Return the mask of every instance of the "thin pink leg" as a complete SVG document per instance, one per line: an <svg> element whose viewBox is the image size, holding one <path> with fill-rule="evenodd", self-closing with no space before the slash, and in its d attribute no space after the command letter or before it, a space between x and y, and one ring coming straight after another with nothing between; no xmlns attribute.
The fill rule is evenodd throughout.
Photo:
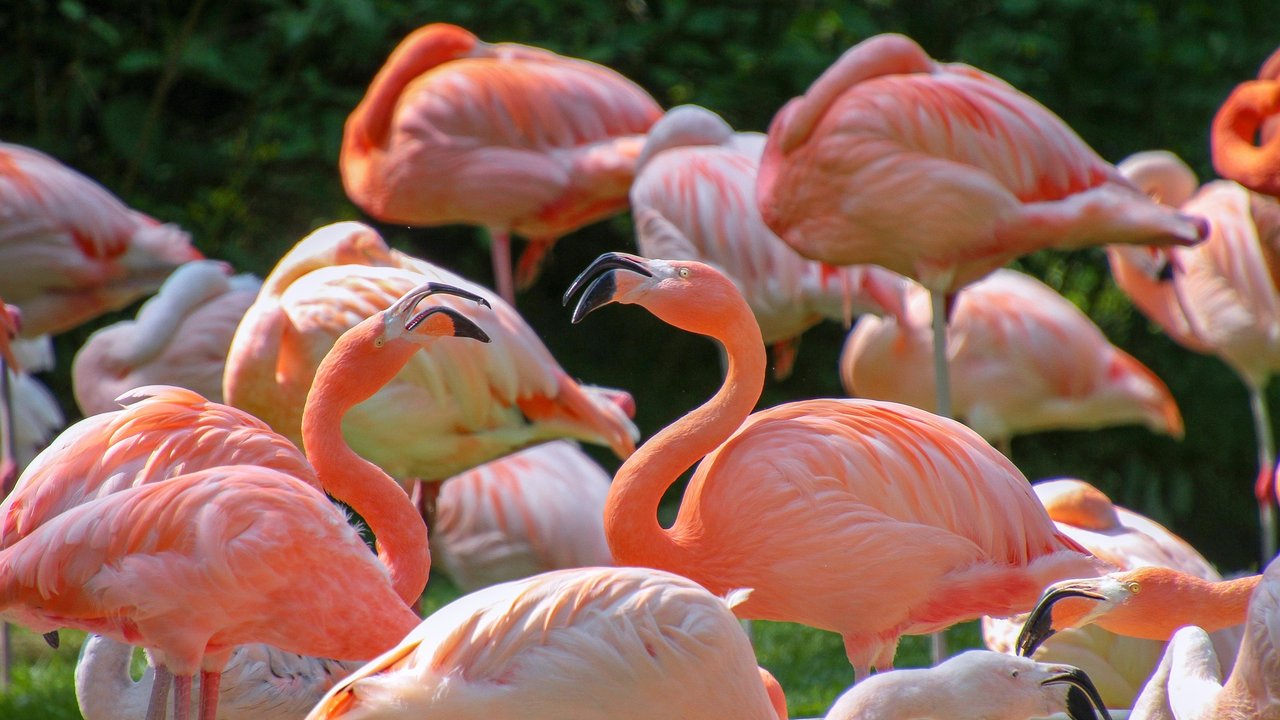
<svg viewBox="0 0 1280 720"><path fill-rule="evenodd" d="M174 682L175 693L174 702L174 720L190 720L190 711L192 696L192 686L194 679L194 675L174 675Z"/></svg>
<svg viewBox="0 0 1280 720"><path fill-rule="evenodd" d="M490 228L491 252L495 286L500 295L510 304L514 306L514 286L513 282L509 233L504 230Z"/></svg>
<svg viewBox="0 0 1280 720"><path fill-rule="evenodd" d="M216 720L216 715L221 675L221 671L201 671L201 680L199 720Z"/></svg>
<svg viewBox="0 0 1280 720"><path fill-rule="evenodd" d="M169 690L173 677L167 668L161 665L156 665L151 694L145 720L165 720Z"/></svg>

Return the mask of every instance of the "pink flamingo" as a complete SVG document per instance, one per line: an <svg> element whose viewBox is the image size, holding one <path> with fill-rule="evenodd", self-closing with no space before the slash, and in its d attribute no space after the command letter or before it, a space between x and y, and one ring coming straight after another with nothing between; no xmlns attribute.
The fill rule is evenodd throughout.
<svg viewBox="0 0 1280 720"><path fill-rule="evenodd" d="M1219 109L1212 122L1210 135L1213 165L1219 174L1256 192L1280 197L1280 79L1280 48L1263 63L1256 80L1239 83Z"/></svg>
<svg viewBox="0 0 1280 720"><path fill-rule="evenodd" d="M1105 494L1082 480L1065 478L1035 483L1033 488L1058 528L1103 560L1122 570L1146 566L1170 567L1214 582L1222 578L1195 549L1163 526L1139 514L1113 504ZM1165 645L1159 641L1119 636L1092 625L1060 631L1038 648L1035 658L1043 662L1068 663L1082 668L1094 680L1104 701L1111 707L1129 707L1158 664ZM989 649L1012 654L1025 617L1001 618L983 618L983 638ZM1221 656L1233 658L1240 643L1240 634L1235 627L1214 632L1213 641Z"/></svg>
<svg viewBox="0 0 1280 720"><path fill-rule="evenodd" d="M120 322L94 332L76 354L72 366L73 389L81 411L87 415L118 409L115 398L137 387L161 384L188 388L213 401L222 402L222 380L227 353L237 325L255 299L261 282L248 274L229 277L229 268L221 262L201 261L186 264L173 272L155 295L142 306L134 320Z"/></svg>
<svg viewBox="0 0 1280 720"><path fill-rule="evenodd" d="M1271 375L1280 368L1280 261L1272 244L1280 231L1280 205L1233 182L1214 181L1197 190L1195 174L1171 153L1142 153L1122 162L1120 168L1140 187L1163 201L1209 218L1212 229L1207 240L1196 248L1151 249L1109 248L1109 258L1116 283L1134 300L1134 304L1176 341L1191 350L1215 354L1237 373L1248 390L1254 419L1260 469L1266 469L1265 479L1275 464L1274 438L1265 393ZM1263 558L1268 561L1275 553L1275 505L1264 483L1257 488Z"/></svg>
<svg viewBox="0 0 1280 720"><path fill-rule="evenodd" d="M1072 303L1040 281L1016 271L1001 269L959 291L947 329L950 370L961 379L952 390L956 414L1008 456L1013 435L1051 429L1088 429L1139 421L1155 431L1181 437L1183 425L1176 403L1163 381L1137 360L1109 342L1101 330ZM913 283L907 295L907 310L900 320L864 317L848 337L839 362L844 389L851 395L900 402L930 410L935 410L934 378L931 370L932 338L929 329L931 311L928 290Z"/></svg>
<svg viewBox="0 0 1280 720"><path fill-rule="evenodd" d="M0 143L0 205L7 210L0 227L0 284L7 300L22 309L24 337L59 333L128 304L155 290L176 266L203 256L191 246L189 235L172 224L163 224L126 206L102 186L40 152L18 145Z"/></svg>
<svg viewBox="0 0 1280 720"><path fill-rule="evenodd" d="M844 320L847 326L853 313L903 314L902 281L894 274L874 266L830 268L800 256L773 233L760 218L754 195L756 173L766 137L759 133L736 132L716 114L696 106L682 106L670 111L651 128L640 158L630 196L640 254L646 257L702 261L717 267L735 282L752 308L765 341L773 350L774 376L779 379L789 376L801 334L824 318Z"/></svg>
<svg viewBox="0 0 1280 720"><path fill-rule="evenodd" d="M983 614L1010 614L1028 609L1043 586L1063 573L1096 573L1101 565L1054 527L1017 468L972 431L958 423L908 406L870 401L823 399L789 403L749 415L762 390L766 360L759 329L741 294L721 273L699 262L651 260L612 252L600 257L575 280L565 297L588 285L574 311L574 320L609 302L640 304L660 319L683 330L710 336L724 346L729 361L725 384L710 401L652 437L617 471L606 506L605 528L611 551L620 564L654 567L684 574L720 595L735 588L752 588L751 596L735 609L741 617L798 622L840 633L857 677L890 665L900 635L932 632ZM682 473L699 460L672 528L664 530L655 519L659 500Z"/></svg>
<svg viewBox="0 0 1280 720"><path fill-rule="evenodd" d="M656 102L638 86L605 66L514 43L488 44L453 24L430 24L413 32L395 48L346 123L339 164L348 197L378 220L416 225L466 223L484 226L490 230L495 281L502 297L513 304L508 232L519 233L532 241L520 259L518 281L524 287L534 280L543 258L559 236L623 210L644 134L662 112Z"/></svg>
<svg viewBox="0 0 1280 720"><path fill-rule="evenodd" d="M634 720L660 718L776 720L777 716L748 640L729 608L749 590L722 599L683 577L644 568L588 568L553 572L488 588L460 598L427 618L398 645L333 687L307 719L524 717L529 720L571 717L583 720Z"/></svg>
<svg viewBox="0 0 1280 720"><path fill-rule="evenodd" d="M442 484L430 537L433 559L460 588L467 591L556 569L613 565L603 530L603 512L611 476L570 441L554 441L513 453L450 478Z"/></svg>
<svg viewBox="0 0 1280 720"><path fill-rule="evenodd" d="M637 433L626 412L629 395L580 386L559 366L538 337L513 308L486 289L431 264L390 249L370 227L348 221L319 228L285 255L265 280L258 297L237 329L226 365L223 390L227 402L263 418L272 428L300 444L303 407L317 367L343 332L417 284L431 279L464 289L492 305L443 301L481 325L496 339L492 344L438 344L411 357L407 367L365 402L350 409L342 428L352 449L404 483L416 479L438 481L531 444L567 437L608 446L621 458L631 453Z"/></svg>
<svg viewBox="0 0 1280 720"><path fill-rule="evenodd" d="M833 265L873 263L915 279L931 291L939 413L950 416L950 388L946 376L945 329L947 298L966 285L1023 254L1048 247L1065 248L1116 243L1193 244L1206 234L1203 221L1157 205L1135 190L1053 113L1001 80L965 64L935 62L913 41L899 34L875 36L849 49L800 96L786 104L772 120L759 172L757 195L764 222L802 255Z"/></svg>

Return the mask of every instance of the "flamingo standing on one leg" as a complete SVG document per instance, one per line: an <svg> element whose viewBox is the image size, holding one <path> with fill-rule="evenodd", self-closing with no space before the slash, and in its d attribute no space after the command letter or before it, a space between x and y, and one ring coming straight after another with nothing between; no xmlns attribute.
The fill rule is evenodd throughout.
<svg viewBox="0 0 1280 720"><path fill-rule="evenodd" d="M875 263L921 282L932 294L938 412L950 416L950 386L946 378L945 323L949 298L964 286L1023 254L1047 247L1066 248L1115 243L1190 244L1205 236L1204 222L1159 206L1137 192L1053 113L998 78L964 64L935 62L910 38L886 33L853 46L802 95L786 104L771 121L756 191L763 219L785 241L804 256L833 265Z"/></svg>
<svg viewBox="0 0 1280 720"><path fill-rule="evenodd" d="M249 274L230 277L228 267L212 260L184 264L165 281L156 295L144 304L134 320L120 322L94 332L77 352L72 365L73 390L82 413L88 415L117 409L116 397L139 386L163 384L188 388L215 402L222 402L222 380L227 353L238 323L256 298L261 282Z"/></svg>
<svg viewBox="0 0 1280 720"><path fill-rule="evenodd" d="M371 215L383 221L419 225L470 223L490 229L495 280L502 298L514 304L508 232L515 232L532 240L521 259L517 281L522 287L535 280L542 259L559 236L623 210L644 134L662 112L657 104L643 89L607 67L520 44L482 42L466 30L449 24L430 24L413 32L395 48L345 125L339 165L348 196Z"/></svg>
<svg viewBox="0 0 1280 720"><path fill-rule="evenodd" d="M0 286L6 299L23 310L23 335L29 337L62 332L110 311L118 309L155 290L172 270L183 263L203 257L191 244L188 234L171 224L164 224L129 208L99 184L38 151L17 145L0 142L0 206L6 209L0 224Z"/></svg>
<svg viewBox="0 0 1280 720"><path fill-rule="evenodd" d="M1256 80L1241 83L1233 90L1215 115L1210 132L1213 165L1219 174L1259 193L1280 197L1280 48L1263 63Z"/></svg>
<svg viewBox="0 0 1280 720"><path fill-rule="evenodd" d="M1142 363L1109 342L1101 330L1071 302L1035 278L1003 268L959 291L947 329L950 370L960 381L952 388L956 415L1008 455L1013 435L1051 429L1088 429L1140 421L1154 431L1180 437L1184 426L1176 404L1166 385ZM845 390L855 396L895 401L934 411L936 397L931 366L932 344L928 290L912 283L903 318L863 317L847 339L839 362Z"/></svg>
<svg viewBox="0 0 1280 720"><path fill-rule="evenodd" d="M430 616L400 644L335 686L308 716L308 720L422 718L471 718L518 717L530 720L571 717L580 720L647 720L655 718L774 720L778 717L747 637L729 609L749 590L722 599L683 577L644 568L587 568L546 573L525 580L501 584L464 596Z"/></svg>
<svg viewBox="0 0 1280 720"><path fill-rule="evenodd" d="M1134 183L1157 198L1210 219L1211 231L1207 240L1194 248L1153 249L1112 248L1107 251L1116 282L1143 312L1177 342L1191 350L1215 354L1237 373L1249 392L1255 427L1260 476L1268 480L1275 463L1275 441L1265 394L1271 376L1280 366L1280 204L1229 181L1210 182L1197 191L1195 174L1171 152L1138 153L1120 164L1121 170L1133 179ZM1264 482L1257 487L1263 561L1269 561L1275 555L1275 499Z"/></svg>
<svg viewBox="0 0 1280 720"><path fill-rule="evenodd" d="M1028 609L1042 586L1067 572L1096 573L1102 565L1054 527L1024 478L1006 458L964 425L908 406L870 401L824 399L789 403L749 415L762 390L766 361L758 324L733 283L711 267L698 262L650 260L613 252L599 257L572 285L565 298L587 286L574 311L575 320L612 301L639 304L670 325L717 339L729 358L726 381L716 396L646 442L616 473L606 507L605 532L616 561L683 573L718 594L746 586L753 594L736 609L741 617L799 622L840 633L857 676L890 666L899 635L931 632L983 614L1010 614ZM655 518L661 497L683 472L698 461L673 527L663 529Z"/></svg>
<svg viewBox="0 0 1280 720"><path fill-rule="evenodd" d="M670 111L652 127L640 158L630 196L640 254L645 257L702 261L717 267L735 282L752 308L765 341L773 350L775 378L789 376L801 333L825 318L849 322L853 313L904 314L903 283L900 277L876 266L831 268L799 256L761 221L754 194L757 170L766 137L759 133L736 132L716 114L696 106L681 106Z"/></svg>

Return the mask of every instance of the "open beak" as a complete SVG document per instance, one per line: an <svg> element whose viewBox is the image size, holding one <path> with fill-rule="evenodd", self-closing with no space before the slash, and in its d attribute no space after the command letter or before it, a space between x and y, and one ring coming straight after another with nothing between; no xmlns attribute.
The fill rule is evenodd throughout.
<svg viewBox="0 0 1280 720"><path fill-rule="evenodd" d="M643 259L629 254L612 252L601 255L579 274L566 291L561 302L567 306L572 296L584 286L588 287L579 300L572 315L572 322L576 324L590 312L613 301L617 286L614 275L615 271L622 270L633 272L651 278L653 273L643 264Z"/></svg>
<svg viewBox="0 0 1280 720"><path fill-rule="evenodd" d="M445 294L452 295L475 302L486 307L491 307L489 301L478 294L447 284L436 282L426 282L405 293L384 312L384 319L389 329L399 324L405 332L411 332L429 318L438 315L449 320L451 327L449 331L434 334L445 334L457 337L467 337L489 342L489 336L471 320L456 310L443 306L435 305L414 314L420 302L429 296L436 294ZM397 329L393 334L400 335Z"/></svg>
<svg viewBox="0 0 1280 720"><path fill-rule="evenodd" d="M1058 684L1065 684L1070 686L1067 697L1067 716L1073 720L1111 720L1111 717L1091 679L1083 670L1070 666L1061 666L1062 671L1041 682L1042 686Z"/></svg>
<svg viewBox="0 0 1280 720"><path fill-rule="evenodd" d="M455 309L443 306L432 306L418 313L405 323L405 331L411 332L429 318L436 316L442 316L448 319L452 326L452 331L441 334L475 339L486 343L490 342L490 337L477 324Z"/></svg>
<svg viewBox="0 0 1280 720"><path fill-rule="evenodd" d="M1057 586L1051 586L1042 596L1021 629L1015 645L1018 654L1024 657L1030 657L1041 644L1057 632L1052 626L1052 608L1058 601L1068 597L1080 597L1103 601L1108 599L1100 593L1069 584Z"/></svg>

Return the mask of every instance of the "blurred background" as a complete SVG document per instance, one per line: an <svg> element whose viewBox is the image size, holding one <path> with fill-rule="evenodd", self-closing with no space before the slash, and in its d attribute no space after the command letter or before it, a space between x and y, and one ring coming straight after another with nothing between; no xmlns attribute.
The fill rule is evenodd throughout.
<svg viewBox="0 0 1280 720"><path fill-rule="evenodd" d="M41 149L102 183L135 208L188 229L202 253L264 276L287 248L319 224L366 217L344 197L336 166L343 122L394 45L412 29L430 22L457 22L485 40L523 42L609 65L640 84L666 106L693 102L717 111L739 130L764 130L780 104L797 95L847 47L877 32L898 31L915 38L935 59L963 61L996 74L1056 112L1105 158L1114 162L1143 149L1170 148L1209 180L1207 128L1214 111L1235 83L1251 76L1280 40L1273 1L1115 0L872 0L868 2L713 2L709 0L492 0L444 3L433 0L191 0L185 3L126 0L8 0L0 15L0 138ZM1135 427L1094 432L1044 433L1015 439L1014 460L1029 478L1075 475L1174 528L1226 572L1256 567L1255 449L1245 390L1222 362L1178 348L1135 311L1110 280L1102 250L1029 256L1018 264L1065 294L1093 318L1113 342L1137 356L1168 383L1186 419L1186 438L1178 442ZM720 383L719 359L711 342L670 329L642 312L599 313L574 327L558 299L574 275L601 251L634 248L630 218L624 215L564 237L535 288L518 297L519 308L569 373L586 382L625 388L637 398L637 422L646 437L708 397ZM375 224L394 245L488 284L491 280L484 233L468 227L414 229ZM761 407L799 398L842 394L835 364L846 329L829 323L806 334L793 376L768 385ZM93 330L122 317L116 314L58 338L59 365L43 379L57 391L69 418L76 417L68 376L71 356ZM618 465L606 452L596 454L608 469Z"/></svg>

